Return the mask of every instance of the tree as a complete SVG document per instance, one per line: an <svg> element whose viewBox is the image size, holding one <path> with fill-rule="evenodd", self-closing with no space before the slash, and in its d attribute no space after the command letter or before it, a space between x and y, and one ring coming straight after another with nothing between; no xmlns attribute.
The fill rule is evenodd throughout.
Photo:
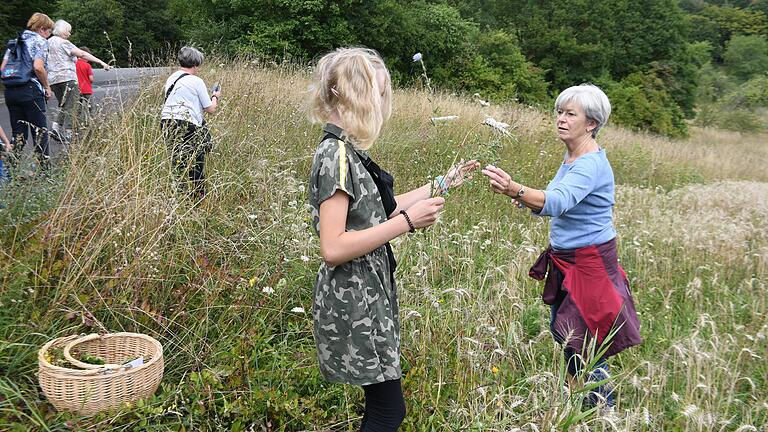
<svg viewBox="0 0 768 432"><path fill-rule="evenodd" d="M55 20L56 18L52 15L53 5L54 2L49 0L3 0L0 10L0 36L4 41L13 37L20 31L26 28L26 23L33 13L38 12L45 13Z"/></svg>
<svg viewBox="0 0 768 432"><path fill-rule="evenodd" d="M141 64L152 63L151 57L158 54L168 44L175 44L179 39L179 30L167 10L167 1L133 0L124 1L110 0L60 0L56 14L72 24L73 30L71 41L77 45L86 45L91 48L95 55L105 60L112 59L123 65L137 62Z"/></svg>
<svg viewBox="0 0 768 432"><path fill-rule="evenodd" d="M205 46L214 46L224 54L247 54L271 57L306 59L339 46L357 43L357 37L348 24L346 17L349 11L357 8L362 0L344 0L340 1L310 0L171 0L171 9L179 21L187 39Z"/></svg>
<svg viewBox="0 0 768 432"><path fill-rule="evenodd" d="M608 95L612 103L613 109L611 118L617 123L635 129L639 129L673 137L684 137L688 133L682 110L674 102L666 90L663 80L651 73L636 72L626 77L620 82L606 86Z"/></svg>
<svg viewBox="0 0 768 432"><path fill-rule="evenodd" d="M615 2L610 13L615 25L615 31L605 38L610 61L609 68L612 77L620 79L636 71L644 71L653 62L663 62L670 61L681 51L685 50L684 26L682 18L682 12L673 0L649 0L643 1L624 0Z"/></svg>
<svg viewBox="0 0 768 432"><path fill-rule="evenodd" d="M744 10L729 6L717 6L709 5L704 7L700 13L689 18L690 41L709 41L713 46L713 57L716 62L722 62L721 55L727 42L735 35L768 35L768 20L763 12L756 10Z"/></svg>
<svg viewBox="0 0 768 432"><path fill-rule="evenodd" d="M544 79L543 71L528 61L523 55L515 39L505 32L498 30L481 32L477 38L477 45L479 54L486 62L489 70L493 72L493 85L484 84L480 82L470 86L469 92L484 91L489 95L504 100L513 98L525 103L541 103L547 100L547 93L548 85Z"/></svg>
<svg viewBox="0 0 768 432"><path fill-rule="evenodd" d="M259 10L251 24L248 39L249 44L247 51L270 55L291 55L298 58L305 59L340 46L352 44L358 39L347 24L344 13L352 4L352 0L341 1L309 0L258 0L250 2Z"/></svg>
<svg viewBox="0 0 768 432"><path fill-rule="evenodd" d="M745 81L758 74L762 74L768 71L768 42L764 36L734 36L729 42L723 55L726 68L729 73L741 80Z"/></svg>
<svg viewBox="0 0 768 432"><path fill-rule="evenodd" d="M466 88L460 75L475 62L476 49L474 45L474 39L479 31L475 24L462 18L456 9L446 4L433 4L422 1L408 2L400 0L385 0L387 1L366 3L367 7L350 11L348 22L358 36L361 44L378 50L386 61L395 81L405 84L419 78L420 70L412 61L412 55L417 52L421 52L428 69L429 76L435 84L460 90Z"/></svg>
<svg viewBox="0 0 768 432"><path fill-rule="evenodd" d="M78 46L88 46L96 56L106 61L113 59L127 59L127 48L123 43L124 28L125 24L124 9L117 0L86 0L82 1L70 0L62 0L58 6L57 14L67 20L72 26L72 33L70 40Z"/></svg>

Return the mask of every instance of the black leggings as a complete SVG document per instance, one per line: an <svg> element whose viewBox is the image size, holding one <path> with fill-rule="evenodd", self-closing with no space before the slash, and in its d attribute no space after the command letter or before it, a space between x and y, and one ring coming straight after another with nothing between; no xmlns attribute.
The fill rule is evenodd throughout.
<svg viewBox="0 0 768 432"><path fill-rule="evenodd" d="M363 386L365 394L365 410L361 425L361 432L387 432L396 431L405 417L406 413L406 409L402 391L400 378L371 385Z"/></svg>
<svg viewBox="0 0 768 432"><path fill-rule="evenodd" d="M27 139L27 132L31 129L31 135L35 146L34 150L37 155L42 169L48 169L50 155L49 150L46 111L46 101L42 92L33 81L22 86L5 88L5 102L9 112L11 127L11 142L14 148L13 152L15 157L10 159L10 164L15 166L21 158Z"/></svg>

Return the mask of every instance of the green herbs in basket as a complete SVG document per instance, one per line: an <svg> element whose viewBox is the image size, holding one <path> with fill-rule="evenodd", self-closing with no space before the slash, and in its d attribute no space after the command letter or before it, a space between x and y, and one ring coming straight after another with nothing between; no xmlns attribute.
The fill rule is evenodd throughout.
<svg viewBox="0 0 768 432"><path fill-rule="evenodd" d="M49 348L45 354L45 358L48 363L55 366L66 368L74 368L66 359L63 354L63 348Z"/></svg>
<svg viewBox="0 0 768 432"><path fill-rule="evenodd" d="M103 365L105 364L105 360L100 357L96 356L93 356L89 354L82 354L79 359L82 362L94 365Z"/></svg>

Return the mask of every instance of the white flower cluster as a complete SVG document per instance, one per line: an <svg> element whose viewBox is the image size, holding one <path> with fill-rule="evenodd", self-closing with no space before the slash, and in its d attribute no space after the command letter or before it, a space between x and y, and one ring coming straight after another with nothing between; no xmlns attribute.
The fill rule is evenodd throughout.
<svg viewBox="0 0 768 432"><path fill-rule="evenodd" d="M486 125L505 136L511 136L511 134L508 130L509 124L495 120L493 117L487 117L481 124Z"/></svg>

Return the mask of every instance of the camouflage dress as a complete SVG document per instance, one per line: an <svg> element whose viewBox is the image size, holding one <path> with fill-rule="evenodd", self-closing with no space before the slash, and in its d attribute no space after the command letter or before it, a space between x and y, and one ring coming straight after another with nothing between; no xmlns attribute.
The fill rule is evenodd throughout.
<svg viewBox="0 0 768 432"><path fill-rule="evenodd" d="M382 246L368 254L337 266L330 266L322 261L314 289L313 314L314 334L321 373L327 381L358 385L367 385L400 378L400 326L396 288L391 278L390 267L385 248ZM334 138L322 140L314 155L310 180L310 200L314 229L319 234L319 205L339 190L350 196L345 231L364 230L388 220L377 187L360 159L368 156L361 151L359 156L350 144ZM343 138L343 131L331 124L326 124L325 130Z"/></svg>

